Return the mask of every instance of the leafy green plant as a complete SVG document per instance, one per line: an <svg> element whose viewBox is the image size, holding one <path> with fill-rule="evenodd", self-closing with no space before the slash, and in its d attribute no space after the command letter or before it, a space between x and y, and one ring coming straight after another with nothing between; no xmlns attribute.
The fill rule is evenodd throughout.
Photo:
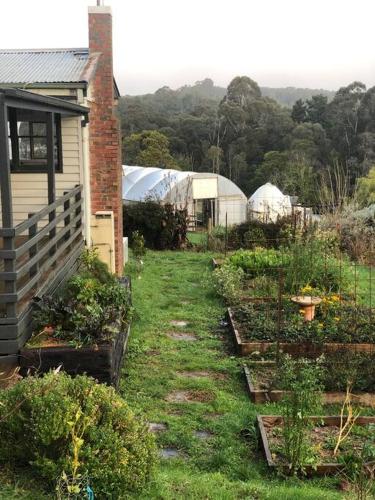
<svg viewBox="0 0 375 500"><path fill-rule="evenodd" d="M289 356L286 356L280 370L280 376L283 384L289 388L282 401L282 407L283 425L282 429L283 439L283 452L291 474L295 474L299 471L303 471L306 465L314 465L315 461L315 457L308 436L308 430L312 427L308 417L319 410L321 405L321 380L322 374L319 364L313 364L307 360L303 359L293 359Z"/></svg>
<svg viewBox="0 0 375 500"><path fill-rule="evenodd" d="M132 312L130 290L115 280L103 284L97 278L75 275L68 281L60 295L54 296L46 296L35 303L33 319L35 335L30 340L30 345L38 345L43 339L43 331L47 326L53 330L50 334L54 339L70 343L78 347L85 345L91 345L110 341L120 329L125 327L126 323L130 321Z"/></svg>
<svg viewBox="0 0 375 500"><path fill-rule="evenodd" d="M234 253L229 259L230 263L236 267L241 267L249 276L255 276L262 273L263 274L268 271L273 271L274 276L278 276L278 269L287 265L289 259L287 253L283 253L277 250L271 249L256 248L255 250L240 250Z"/></svg>
<svg viewBox="0 0 375 500"><path fill-rule="evenodd" d="M153 437L139 417L135 417L127 405L112 388L98 384L91 378L84 376L71 377L63 373L52 372L41 378L27 377L9 390L0 392L0 463L14 467L31 467L34 476L45 480L52 492L65 473L69 484L69 477L75 477L74 488L79 487L79 478L89 478L89 484L97 498L118 498L132 492L140 491L149 478L155 459L155 446Z"/></svg>

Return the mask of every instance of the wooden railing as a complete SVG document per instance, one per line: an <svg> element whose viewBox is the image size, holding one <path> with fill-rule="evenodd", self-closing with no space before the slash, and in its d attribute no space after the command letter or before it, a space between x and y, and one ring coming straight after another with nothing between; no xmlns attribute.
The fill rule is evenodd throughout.
<svg viewBox="0 0 375 500"><path fill-rule="evenodd" d="M77 186L54 202L33 214L29 214L29 218L13 228L0 228L0 237L3 241L3 246L0 252L0 281L3 285L0 291L0 304L3 310L0 323L16 323L23 309L29 305L33 297L46 288L51 275L56 274L56 269L63 266L69 259L73 252L83 245L82 230L83 221L82 200L82 186Z"/></svg>

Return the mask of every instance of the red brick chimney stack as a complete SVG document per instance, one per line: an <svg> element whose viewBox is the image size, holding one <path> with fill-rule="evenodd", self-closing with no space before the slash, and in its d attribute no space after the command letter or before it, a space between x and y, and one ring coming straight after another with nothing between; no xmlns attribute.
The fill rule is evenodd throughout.
<svg viewBox="0 0 375 500"><path fill-rule="evenodd" d="M122 223L122 184L121 145L119 121L115 113L112 40L112 16L110 7L100 5L89 8L89 46L90 54L100 54L92 86L92 94L88 96L91 102L90 107L90 171L91 193L91 205L93 213L103 210L112 210L114 214L115 236L115 252L116 272L121 275L123 266Z"/></svg>

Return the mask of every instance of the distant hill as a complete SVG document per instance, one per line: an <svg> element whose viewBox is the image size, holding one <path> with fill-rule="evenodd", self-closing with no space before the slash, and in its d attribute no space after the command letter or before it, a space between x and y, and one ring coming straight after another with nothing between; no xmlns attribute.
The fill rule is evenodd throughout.
<svg viewBox="0 0 375 500"><path fill-rule="evenodd" d="M292 107L297 100L300 99L305 100L309 99L314 95L322 94L328 97L328 101L331 101L335 95L335 91L331 91L323 89L311 89L305 88L287 87L283 88L261 87L261 91L263 96L269 97L273 99L283 106Z"/></svg>
<svg viewBox="0 0 375 500"><path fill-rule="evenodd" d="M140 96L125 96L126 101L139 98L143 101L155 105L158 101L164 103L169 100L173 108L179 108L174 111L184 111L201 104L205 101L220 101L226 93L226 88L215 85L211 79L207 78L201 81L197 81L194 85L186 85L174 90L166 86L159 89L153 94L147 94ZM310 99L313 95L322 94L328 97L329 101L333 99L335 92L322 89L313 89L290 87L281 88L261 87L262 95L274 99L282 106L291 107L299 99ZM177 104L180 100L180 106Z"/></svg>

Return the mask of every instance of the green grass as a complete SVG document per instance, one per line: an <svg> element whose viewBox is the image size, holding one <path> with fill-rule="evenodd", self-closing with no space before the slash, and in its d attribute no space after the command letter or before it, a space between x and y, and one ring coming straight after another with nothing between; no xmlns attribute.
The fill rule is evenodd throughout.
<svg viewBox="0 0 375 500"><path fill-rule="evenodd" d="M353 270L354 278L353 282L357 296L358 303L370 307L375 308L375 268L362 265L356 265Z"/></svg>
<svg viewBox="0 0 375 500"><path fill-rule="evenodd" d="M225 311L221 302L202 286L203 276L211 271L210 255L190 252L148 252L141 279L133 278L133 296L138 316L133 324L128 354L123 373L120 391L133 410L151 422L166 423L167 431L156 434L159 448L174 448L180 450L181 458L161 459L148 489L138 499L253 499L334 499L343 497L336 491L337 479L303 481L296 479L281 480L270 473L256 447L255 417L257 413L278 413L275 405L254 406L246 394L240 360L234 354L230 337L226 328L219 325ZM201 402L173 403L167 401L168 394L177 390L201 391L210 400ZM184 320L189 324L180 330L196 334L198 340L194 342L171 340L167 334L180 329L170 325L170 320ZM181 372L209 370L211 377L191 378L184 377ZM206 440L199 440L194 433L200 430L209 431L213 436Z"/></svg>
<svg viewBox="0 0 375 500"><path fill-rule="evenodd" d="M195 231L193 232L188 232L187 236L190 243L194 244L195 245L202 245L206 244L207 239L207 235L206 231Z"/></svg>

